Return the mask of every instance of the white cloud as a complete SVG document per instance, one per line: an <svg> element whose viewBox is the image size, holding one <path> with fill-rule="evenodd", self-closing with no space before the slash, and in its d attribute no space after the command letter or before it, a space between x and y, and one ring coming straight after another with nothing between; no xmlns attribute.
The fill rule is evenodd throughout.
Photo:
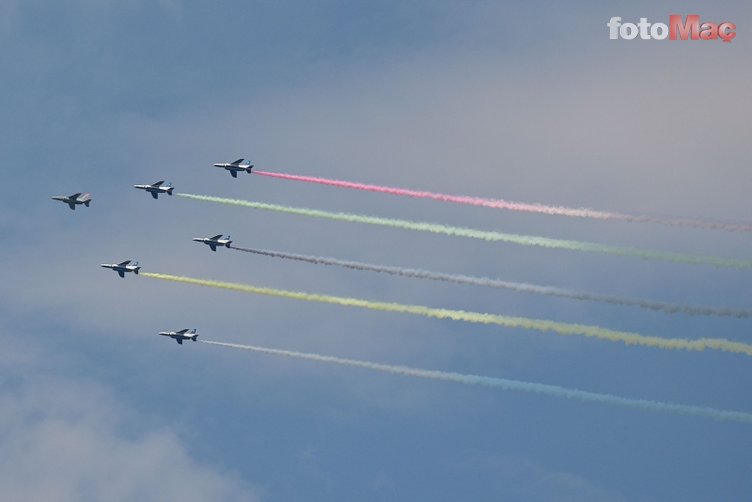
<svg viewBox="0 0 752 502"><path fill-rule="evenodd" d="M0 492L5 500L81 501L92 500L128 501L161 500L203 501L210 500L257 500L250 488L234 476L211 467L192 457L179 437L164 427L149 427L149 418L129 410L106 388L87 379L74 379L44 368L59 365L60 359L28 346L19 346L18 339L2 333L4 349L0 364L4 384L0 388L0 458Z"/></svg>

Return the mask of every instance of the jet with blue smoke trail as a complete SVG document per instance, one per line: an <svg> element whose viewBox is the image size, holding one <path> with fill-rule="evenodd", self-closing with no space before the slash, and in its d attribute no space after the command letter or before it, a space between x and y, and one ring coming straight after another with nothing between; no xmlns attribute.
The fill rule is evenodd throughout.
<svg viewBox="0 0 752 502"><path fill-rule="evenodd" d="M223 342L202 340L201 343L223 347L307 360L367 369L406 376L410 376L442 381L449 381L470 385L478 385L512 391L525 392L580 401L641 409L643 410L694 416L752 424L752 414L738 411L722 410L708 407L677 404L651 400L626 398L609 394L596 393L552 385L501 378L413 368L409 367L383 364L366 361L314 354Z"/></svg>
<svg viewBox="0 0 752 502"><path fill-rule="evenodd" d="M182 345L184 341L191 340L195 342L197 341L198 334L196 333L196 329L192 329L190 330L186 328L178 331L160 332L159 331L159 335L168 337L174 339L178 344Z"/></svg>

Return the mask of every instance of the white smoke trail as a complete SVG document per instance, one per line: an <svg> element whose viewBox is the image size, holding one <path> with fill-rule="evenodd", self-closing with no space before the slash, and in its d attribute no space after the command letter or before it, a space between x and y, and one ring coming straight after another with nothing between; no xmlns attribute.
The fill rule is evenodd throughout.
<svg viewBox="0 0 752 502"><path fill-rule="evenodd" d="M507 390L533 393L562 398L654 411L706 417L721 420L735 421L752 424L752 414L743 412L723 410L700 406L684 405L651 400L626 398L613 395L590 392L558 386L500 378L412 368L404 366L389 365L359 360L261 347L204 340L198 341L206 344L255 352L361 368L401 375L444 381L450 381L470 385L480 385Z"/></svg>
<svg viewBox="0 0 752 502"><path fill-rule="evenodd" d="M448 274L416 269L371 264L325 257L305 255L269 250L231 246L232 249L248 253L309 263L336 266L350 269L376 272L399 276L470 285L489 287L543 295L561 297L578 300L603 302L616 305L632 306L668 314L682 313L690 315L718 316L742 318L752 318L752 310L745 309L723 308L674 304L576 291L550 286L514 282L482 277L477 277L458 274Z"/></svg>

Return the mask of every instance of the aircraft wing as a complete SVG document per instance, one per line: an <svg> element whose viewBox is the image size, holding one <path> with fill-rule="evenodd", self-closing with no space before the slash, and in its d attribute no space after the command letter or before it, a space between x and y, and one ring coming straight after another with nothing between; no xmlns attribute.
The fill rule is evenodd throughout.
<svg viewBox="0 0 752 502"><path fill-rule="evenodd" d="M124 271L120 270L118 271L117 271L120 277L123 278L125 277Z"/></svg>
<svg viewBox="0 0 752 502"><path fill-rule="evenodd" d="M178 334L184 334L190 330L186 328L187 329L183 329L176 332Z"/></svg>
<svg viewBox="0 0 752 502"><path fill-rule="evenodd" d="M75 203L73 202L68 202L68 204L70 208L70 209L75 210Z"/></svg>
<svg viewBox="0 0 752 502"><path fill-rule="evenodd" d="M242 158L237 160L231 163L234 165L238 165L240 164L245 160Z"/></svg>
<svg viewBox="0 0 752 502"><path fill-rule="evenodd" d="M131 260L126 260L126 261L116 264L120 266L125 266L129 264L130 264Z"/></svg>
<svg viewBox="0 0 752 502"><path fill-rule="evenodd" d="M156 192L151 192L151 194L154 199L158 199L158 193Z"/></svg>
<svg viewBox="0 0 752 502"><path fill-rule="evenodd" d="M156 187L161 186L164 182L164 180L160 180L152 184L152 186Z"/></svg>
<svg viewBox="0 0 752 502"><path fill-rule="evenodd" d="M69 196L70 199L74 200L79 199L77 198L83 194L81 193L76 193Z"/></svg>
<svg viewBox="0 0 752 502"><path fill-rule="evenodd" d="M216 244L214 243L209 243L208 245L210 246L211 250L216 252Z"/></svg>
<svg viewBox="0 0 752 502"><path fill-rule="evenodd" d="M237 178L237 171L233 170L230 170L230 173L233 178Z"/></svg>
<svg viewBox="0 0 752 502"><path fill-rule="evenodd" d="M183 344L183 343L182 339L178 338L176 338L177 343L181 345Z"/></svg>
<svg viewBox="0 0 752 502"><path fill-rule="evenodd" d="M212 240L217 240L221 238L223 234L219 234L210 238Z"/></svg>

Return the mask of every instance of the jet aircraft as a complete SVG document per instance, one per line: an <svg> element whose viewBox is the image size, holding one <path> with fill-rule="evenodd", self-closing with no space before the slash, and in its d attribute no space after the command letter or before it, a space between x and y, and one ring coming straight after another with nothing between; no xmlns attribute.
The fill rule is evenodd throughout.
<svg viewBox="0 0 752 502"><path fill-rule="evenodd" d="M229 171L232 177L237 178L238 171L244 171L250 174L254 166L249 162L242 158L230 163L214 163L213 165L214 167L223 168Z"/></svg>
<svg viewBox="0 0 752 502"><path fill-rule="evenodd" d="M174 188L172 187L171 183L164 185L165 182L163 181L158 181L150 185L141 184L133 185L134 188L141 189L145 190L151 193L151 194L154 199L158 199L158 195L161 193L166 193L171 196Z"/></svg>
<svg viewBox="0 0 752 502"><path fill-rule="evenodd" d="M224 246L229 248L232 242L229 235L224 240L222 237L223 234L219 234L212 237L206 237L202 238L196 237L191 240L204 243L210 246L212 251L216 251L217 246Z"/></svg>
<svg viewBox="0 0 752 502"><path fill-rule="evenodd" d="M90 193L76 193L69 196L56 196L50 197L54 200L61 201L65 203L69 206L71 210L75 210L75 206L78 205L83 204L88 208L92 199L92 198Z"/></svg>
<svg viewBox="0 0 752 502"><path fill-rule="evenodd" d="M178 344L182 345L184 340L188 340L197 341L198 333L197 335L195 329L190 330L190 332L187 328L178 331L160 332L159 335L169 337L175 339Z"/></svg>
<svg viewBox="0 0 752 502"><path fill-rule="evenodd" d="M134 272L137 276L141 267L138 265L138 261L131 264L131 260L127 260L121 263L113 264L101 264L101 267L108 268L113 270L117 272L121 278L124 278L126 272Z"/></svg>

